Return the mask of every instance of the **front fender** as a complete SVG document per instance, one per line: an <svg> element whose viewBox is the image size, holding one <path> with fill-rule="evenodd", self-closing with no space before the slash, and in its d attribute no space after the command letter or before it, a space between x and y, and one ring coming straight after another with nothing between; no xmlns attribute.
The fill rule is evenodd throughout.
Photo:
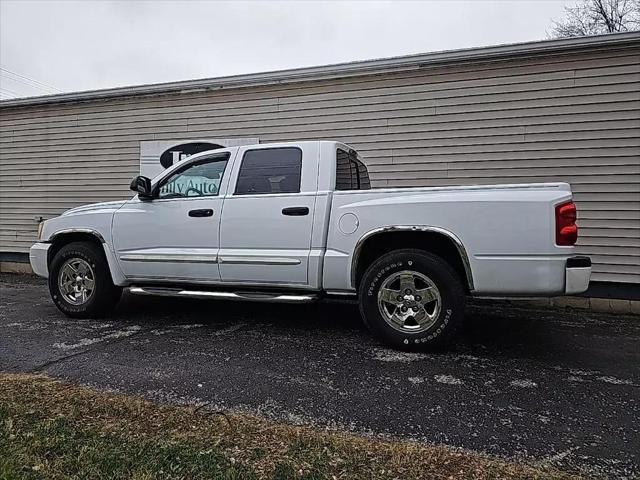
<svg viewBox="0 0 640 480"><path fill-rule="evenodd" d="M80 210L75 213L67 214L45 221L42 230L40 242L55 244L60 242L86 240L93 239L102 245L114 284L122 286L126 283L126 279L119 266L112 249L111 223L114 213L122 205L112 205L111 207L89 212Z"/></svg>

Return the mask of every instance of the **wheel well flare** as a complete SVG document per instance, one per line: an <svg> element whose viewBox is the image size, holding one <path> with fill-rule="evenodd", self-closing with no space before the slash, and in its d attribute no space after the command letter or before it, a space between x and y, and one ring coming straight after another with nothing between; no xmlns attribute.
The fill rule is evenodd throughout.
<svg viewBox="0 0 640 480"><path fill-rule="evenodd" d="M99 233L88 230L84 231L66 231L54 233L50 238L51 247L48 250L48 255L47 262L49 266L59 250L65 245L75 242L89 242L98 245L102 250L102 245L105 241Z"/></svg>
<svg viewBox="0 0 640 480"><path fill-rule="evenodd" d="M374 261L383 255L397 249L411 248L418 249L437 255L450 264L458 274L468 293L474 289L471 269L468 256L462 243L456 235L449 231L438 227L400 226L394 226L377 229L365 234L356 245L352 260L351 281L354 288L358 288L360 280L367 269Z"/></svg>

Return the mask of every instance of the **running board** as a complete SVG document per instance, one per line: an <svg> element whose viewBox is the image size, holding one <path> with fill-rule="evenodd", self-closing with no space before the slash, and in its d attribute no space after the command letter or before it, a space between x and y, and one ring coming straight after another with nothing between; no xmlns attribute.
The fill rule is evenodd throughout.
<svg viewBox="0 0 640 480"><path fill-rule="evenodd" d="M240 292L218 291L196 290L190 290L179 288L153 287L147 287L132 286L128 289L131 294L137 295L156 296L208 299L215 299L266 302L291 303L309 303L318 299L318 295L298 294L286 294L262 292Z"/></svg>

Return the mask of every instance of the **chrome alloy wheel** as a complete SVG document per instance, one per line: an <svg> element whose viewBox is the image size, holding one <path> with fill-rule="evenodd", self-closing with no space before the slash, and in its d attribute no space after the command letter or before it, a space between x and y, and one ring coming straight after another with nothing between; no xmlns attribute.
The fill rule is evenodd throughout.
<svg viewBox="0 0 640 480"><path fill-rule="evenodd" d="M60 293L67 302L73 305L81 305L87 302L93 294L95 287L95 275L93 270L89 264L84 260L80 258L71 258L64 263L60 269L58 280L58 285Z"/></svg>
<svg viewBox="0 0 640 480"><path fill-rule="evenodd" d="M420 333L431 327L436 321L440 312L442 302L440 293L434 282L427 276L415 271L405 270L390 275L382 284L378 292L378 307L382 316L389 325L395 329L404 333Z"/></svg>

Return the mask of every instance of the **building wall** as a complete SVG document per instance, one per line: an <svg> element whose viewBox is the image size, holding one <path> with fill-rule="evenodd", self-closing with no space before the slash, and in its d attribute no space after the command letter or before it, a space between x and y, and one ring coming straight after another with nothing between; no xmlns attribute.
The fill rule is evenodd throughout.
<svg viewBox="0 0 640 480"><path fill-rule="evenodd" d="M504 60L434 66L363 76L356 76L278 85L185 92L174 94L87 101L81 103L0 108L0 252L26 252L36 236L36 217L52 217L79 204L130 197L129 181L139 170L139 142L145 140L257 137L263 142L314 139L333 139L349 143L362 154L370 170L374 186L423 186L558 181L571 182L579 210L580 239L577 249L595 260L593 280L640 283L640 50L637 45L542 56L532 54Z"/></svg>

